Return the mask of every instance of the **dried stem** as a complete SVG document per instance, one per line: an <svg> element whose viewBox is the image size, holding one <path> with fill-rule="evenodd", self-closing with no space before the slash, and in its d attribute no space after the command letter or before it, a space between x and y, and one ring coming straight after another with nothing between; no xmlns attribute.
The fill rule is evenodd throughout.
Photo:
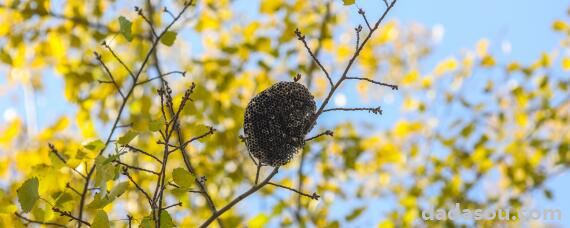
<svg viewBox="0 0 570 228"><path fill-rule="evenodd" d="M347 80L364 80L369 82L375 84L383 86L389 87L393 90L398 90L398 86L396 85L389 84L372 80L367 78L357 77L346 77Z"/></svg>
<svg viewBox="0 0 570 228"><path fill-rule="evenodd" d="M377 108L336 108L326 109L322 112L339 111L368 111L378 115L382 115L382 111L380 107L375 107Z"/></svg>
<svg viewBox="0 0 570 228"><path fill-rule="evenodd" d="M29 224L36 224L50 226L62 227L66 227L65 225L57 223L50 222L46 222L34 220L28 218L22 215L17 212L14 212L14 215L19 218L23 220Z"/></svg>
<svg viewBox="0 0 570 228"><path fill-rule="evenodd" d="M321 133L315 136L311 137L307 139L305 139L305 142L313 140L325 135L332 136L333 136L334 133L332 131L328 130L326 131Z"/></svg>
<svg viewBox="0 0 570 228"><path fill-rule="evenodd" d="M267 184L271 185L288 190L289 190L298 194L302 196L304 196L310 198L314 200L319 200L320 197L321 196L315 193L311 194L304 193L293 188L278 184L276 183L270 182Z"/></svg>

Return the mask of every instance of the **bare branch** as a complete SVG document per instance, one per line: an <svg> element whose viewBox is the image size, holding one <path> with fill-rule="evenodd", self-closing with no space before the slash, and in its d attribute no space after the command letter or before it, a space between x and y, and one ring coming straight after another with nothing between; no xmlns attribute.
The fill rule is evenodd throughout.
<svg viewBox="0 0 570 228"><path fill-rule="evenodd" d="M382 111L380 107L376 107L378 108L336 108L326 109L322 112L337 111L368 111L378 115L382 115Z"/></svg>
<svg viewBox="0 0 570 228"><path fill-rule="evenodd" d="M224 213L230 209L239 202L260 189L264 186L268 184L271 179L278 173L278 167L275 167L270 175L265 178L264 181L259 184L252 187L247 191L237 197L233 200L227 205L215 213L203 223L200 227L203 228L208 227L210 224Z"/></svg>
<svg viewBox="0 0 570 228"><path fill-rule="evenodd" d="M143 154L152 158L158 162L161 163L163 162L160 159L153 155L143 150L132 146L127 144L122 146L125 147L129 149L129 150L133 152L137 152Z"/></svg>
<svg viewBox="0 0 570 228"><path fill-rule="evenodd" d="M51 226L62 227L66 227L65 225L57 223L50 222L46 222L34 220L27 218L17 212L14 212L14 215L19 218L23 220L28 223L44 225Z"/></svg>
<svg viewBox="0 0 570 228"><path fill-rule="evenodd" d="M68 188L72 190L74 192L79 195L81 195L81 193L70 185L70 183L66 183L66 188Z"/></svg>
<svg viewBox="0 0 570 228"><path fill-rule="evenodd" d="M53 211L60 214L60 216L62 216L69 217L70 219L78 221L80 223L84 224L88 226L92 226L91 225L90 223L83 220L79 218L72 215L70 211L65 211L60 209L56 207L53 207L52 210Z"/></svg>
<svg viewBox="0 0 570 228"><path fill-rule="evenodd" d="M288 190L292 191L300 195L305 196L314 200L319 200L320 197L321 196L316 193L311 194L311 195L289 187L282 185L271 182L268 182L269 185L271 185L282 188Z"/></svg>
<svg viewBox="0 0 570 228"><path fill-rule="evenodd" d="M172 74L179 74L183 76L181 77L185 77L186 73L185 71L172 71L152 78L139 82L136 84L137 86L140 85L150 82L157 79L160 79Z"/></svg>
<svg viewBox="0 0 570 228"><path fill-rule="evenodd" d="M358 13L362 16L369 30L372 30L372 28L366 16L365 11L361 8L360 7Z"/></svg>
<svg viewBox="0 0 570 228"><path fill-rule="evenodd" d="M331 87L333 86L333 82L328 72L321 63L319 59L318 59L310 48L307 43L306 38L300 31L298 28L295 31L295 33L299 41L300 40L302 42L305 48L312 58L317 64L325 74Z"/></svg>
<svg viewBox="0 0 570 228"><path fill-rule="evenodd" d="M138 15L142 17L144 21L148 24L151 30L153 37L157 38L158 36L156 32L155 31L153 23L145 16L142 9L136 6L135 5L135 10L138 14Z"/></svg>
<svg viewBox="0 0 570 228"><path fill-rule="evenodd" d="M389 84L372 80L367 78L355 77L346 77L347 80L364 80L369 82L375 84L383 86L389 87L393 90L398 90L398 86L396 85Z"/></svg>
<svg viewBox="0 0 570 228"><path fill-rule="evenodd" d="M50 152L55 154L58 158L61 161L70 169L79 175L83 178L85 179L87 178L84 174L72 167L68 165L67 161L64 158L58 151L53 144L49 143L48 142L49 149L50 147Z"/></svg>
<svg viewBox="0 0 570 228"><path fill-rule="evenodd" d="M160 210L166 210L173 207L178 206L182 206L182 202L180 202L178 203L164 207Z"/></svg>
<svg viewBox="0 0 570 228"><path fill-rule="evenodd" d="M135 166L130 165L122 162L118 160L116 160L112 161L120 165L125 166L123 167L129 169L133 170L147 172L156 175L160 175L160 173L150 170L143 168L142 168Z"/></svg>
<svg viewBox="0 0 570 228"><path fill-rule="evenodd" d="M135 76L131 70L122 60L112 49L104 40L102 43L102 44L113 56L127 71L132 79L135 79Z"/></svg>
<svg viewBox="0 0 570 228"><path fill-rule="evenodd" d="M313 140L325 135L332 136L333 136L333 132L329 130L326 130L326 131L319 134L315 136L305 139L305 142Z"/></svg>
<svg viewBox="0 0 570 228"><path fill-rule="evenodd" d="M103 62L100 54L96 52L94 52L95 56L98 61L103 67L106 73L107 73L111 80L111 83L114 84L114 85L123 99L125 99L125 96L122 91L121 88L115 80L112 74L108 68ZM100 83L104 83L108 81L101 81L99 80Z"/></svg>
<svg viewBox="0 0 570 228"><path fill-rule="evenodd" d="M180 146L180 148L185 148L188 144L192 142L203 138L209 135L212 135L216 130L215 128L211 127L209 127L209 131L199 136L193 138L187 141Z"/></svg>
<svg viewBox="0 0 570 228"><path fill-rule="evenodd" d="M123 168L122 174L126 176L135 186L146 198L148 202L151 207L154 205L153 201L148 193L132 178L128 172L127 168Z"/></svg>

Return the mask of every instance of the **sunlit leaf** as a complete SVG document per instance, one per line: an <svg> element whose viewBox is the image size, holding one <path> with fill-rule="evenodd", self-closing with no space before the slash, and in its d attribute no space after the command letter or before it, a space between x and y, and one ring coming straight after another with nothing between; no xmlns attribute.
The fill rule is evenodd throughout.
<svg viewBox="0 0 570 228"><path fill-rule="evenodd" d="M177 35L177 33L173 31L167 31L161 38L160 42L168 46L172 46L176 39Z"/></svg>
<svg viewBox="0 0 570 228"><path fill-rule="evenodd" d="M133 131L128 131L128 132L123 135L124 136L119 137L119 139L117 141L118 144L123 144L123 145L127 144L135 138L138 134L137 132Z"/></svg>
<svg viewBox="0 0 570 228"><path fill-rule="evenodd" d="M355 0L343 0L343 4L346 6L347 5L353 5L355 2Z"/></svg>
<svg viewBox="0 0 570 228"><path fill-rule="evenodd" d="M19 202L23 211L25 212L29 212L34 206L36 202L39 198L38 187L39 189L39 181L37 177L33 177L33 178L27 180L23 183L21 187L17 189L17 193Z"/></svg>
<svg viewBox="0 0 570 228"><path fill-rule="evenodd" d="M170 215L167 210L162 210L160 214L160 227L169 228L175 227L175 225Z"/></svg>
<svg viewBox="0 0 570 228"><path fill-rule="evenodd" d="M188 188L192 185L193 179L192 175L185 169L181 168L178 168L174 169L172 174L174 182L180 186L181 187Z"/></svg>
<svg viewBox="0 0 570 228"><path fill-rule="evenodd" d="M123 16L120 16L119 19L120 28L120 32L128 41L132 41L133 37L132 32L132 22L127 19Z"/></svg>
<svg viewBox="0 0 570 228"><path fill-rule="evenodd" d="M105 211L101 210L97 210L97 211L95 214L95 216L91 225L91 227L96 228L110 228L110 223L107 215Z"/></svg>

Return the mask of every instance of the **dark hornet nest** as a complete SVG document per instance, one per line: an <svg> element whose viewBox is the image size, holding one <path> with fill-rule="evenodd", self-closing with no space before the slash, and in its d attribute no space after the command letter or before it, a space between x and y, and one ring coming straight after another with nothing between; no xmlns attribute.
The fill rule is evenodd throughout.
<svg viewBox="0 0 570 228"><path fill-rule="evenodd" d="M244 122L245 143L250 153L263 164L277 167L288 163L293 157L304 145L305 135L312 129L315 124L313 120L316 110L316 106L314 98L306 87L301 84L294 82L279 82L255 96L249 103L245 111Z"/></svg>

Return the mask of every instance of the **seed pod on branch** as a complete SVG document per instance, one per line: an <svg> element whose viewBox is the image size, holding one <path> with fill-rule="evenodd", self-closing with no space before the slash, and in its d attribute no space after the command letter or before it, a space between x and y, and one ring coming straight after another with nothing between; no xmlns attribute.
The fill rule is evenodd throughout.
<svg viewBox="0 0 570 228"><path fill-rule="evenodd" d="M292 82L279 82L255 96L249 103L246 109L244 120L244 129L246 146L251 154L262 164L277 167L288 163L293 157L304 145L304 139L306 134L312 129L315 124L313 120L316 110L316 106L314 98L306 87L300 83Z"/></svg>

